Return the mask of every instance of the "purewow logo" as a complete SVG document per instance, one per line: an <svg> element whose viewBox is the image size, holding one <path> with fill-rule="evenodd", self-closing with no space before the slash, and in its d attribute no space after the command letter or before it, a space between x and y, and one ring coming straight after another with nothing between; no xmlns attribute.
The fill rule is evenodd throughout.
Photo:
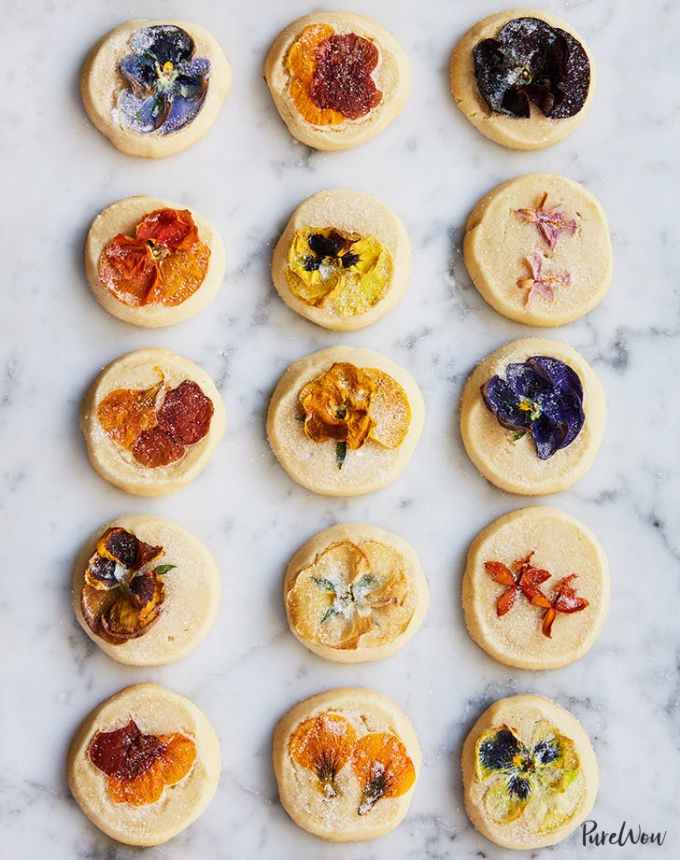
<svg viewBox="0 0 680 860"><path fill-rule="evenodd" d="M601 828L595 820L587 820L581 825L582 831L582 843L583 847L593 846L598 847L609 845L623 846L630 845L635 845L657 847L663 845L666 839L667 831L650 832L644 831L640 825L634 826L629 824L624 820L617 831L607 831Z"/></svg>

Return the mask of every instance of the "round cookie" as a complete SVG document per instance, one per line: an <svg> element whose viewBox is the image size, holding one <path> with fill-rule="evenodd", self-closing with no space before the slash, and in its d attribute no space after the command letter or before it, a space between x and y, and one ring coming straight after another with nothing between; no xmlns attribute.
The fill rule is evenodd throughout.
<svg viewBox="0 0 680 860"><path fill-rule="evenodd" d="M552 507L536 506L515 511L500 517L480 532L469 547L462 591L462 601L467 628L472 639L493 658L506 665L529 670L556 669L578 660L588 652L599 634L608 611L610 586L606 556L593 534L575 519Z"/></svg>
<svg viewBox="0 0 680 860"><path fill-rule="evenodd" d="M225 250L220 236L207 220L182 205L147 196L134 196L116 202L98 214L88 231L84 253L86 275L94 296L104 309L119 319L138 326L153 328L176 324L196 315L214 299L223 281L225 269Z"/></svg>
<svg viewBox="0 0 680 860"><path fill-rule="evenodd" d="M463 390L460 422L462 439L468 456L483 476L500 489L522 495L541 495L559 492L571 486L589 470L599 449L604 432L606 409L604 391L595 373L582 356L567 344L543 338L524 338L509 343L487 356L472 372ZM492 402L496 413L488 406Z"/></svg>
<svg viewBox="0 0 680 860"><path fill-rule="evenodd" d="M267 434L272 450L282 466L292 479L313 492L331 496L350 496L368 493L382 488L395 480L411 458L424 425L425 407L421 393L412 375L383 355L363 348L332 347L311 354L291 364L280 379L272 395L267 414Z"/></svg>
<svg viewBox="0 0 680 860"><path fill-rule="evenodd" d="M186 698L156 684L144 683L125 688L97 707L83 722L72 742L68 754L67 773L70 790L84 813L96 827L118 842L139 846L152 846L164 843L193 823L204 811L217 790L221 767L219 740L205 715Z"/></svg>
<svg viewBox="0 0 680 860"><path fill-rule="evenodd" d="M304 700L293 707L276 725L273 740L273 763L281 804L296 824L308 832L332 842L354 842L377 838L396 828L406 815L422 763L421 749L411 723L395 704L375 691L361 688L337 688Z"/></svg>
<svg viewBox="0 0 680 860"><path fill-rule="evenodd" d="M317 533L296 552L287 566L284 582L284 603L291 632L308 649L319 656L335 662L356 663L384 659L400 650L420 628L429 604L429 589L417 555L408 543L393 533L366 524L350 523L334 526Z"/></svg>
<svg viewBox="0 0 680 860"><path fill-rule="evenodd" d="M221 397L207 373L192 362L164 349L150 348L128 353L109 364L97 377L84 398L81 410L81 426L91 464L101 477L128 493L144 496L157 496L175 492L193 480L205 466L224 433L225 415Z"/></svg>
<svg viewBox="0 0 680 860"><path fill-rule="evenodd" d="M612 250L605 213L596 198L580 184L560 176L548 174L528 174L505 182L493 189L479 201L468 218L464 242L464 259L470 277L483 297L498 313L518 322L534 326L560 326L584 316L600 303L610 286L612 277Z"/></svg>
<svg viewBox="0 0 680 860"><path fill-rule="evenodd" d="M402 221L384 205L366 193L341 189L320 192L306 199L293 213L274 250L272 262L272 276L275 287L286 304L302 316L325 328L338 331L358 330L376 322L400 301L410 281L410 243Z"/></svg>
<svg viewBox="0 0 680 860"><path fill-rule="evenodd" d="M385 129L402 110L410 90L410 68L408 59L394 37L372 19L347 12L317 12L295 20L277 36L266 57L264 74L276 107L292 136L304 144L319 150L336 150L347 149L364 143Z"/></svg>
<svg viewBox="0 0 680 860"><path fill-rule="evenodd" d="M220 46L209 32L197 24L169 19L137 19L123 23L102 37L87 57L81 75L81 95L86 112L94 125L118 150L129 155L153 158L162 158L183 151L205 136L216 119L231 83L231 69Z"/></svg>
<svg viewBox="0 0 680 860"><path fill-rule="evenodd" d="M513 9L488 16L469 29L453 49L450 65L450 86L455 103L468 120L486 137L503 146L519 150L541 149L562 141L583 121L590 107L595 87L595 69L592 57L581 36L563 22L541 11L526 9ZM492 40L482 48L477 48L485 90L491 101L482 94L476 73L475 48L487 40ZM529 98L524 86L532 81L522 81L523 74L536 79ZM506 25L519 19L531 19L523 27L515 24L504 30ZM548 58L543 69L536 59L542 56Z"/></svg>
<svg viewBox="0 0 680 860"><path fill-rule="evenodd" d="M221 586L219 570L212 555L198 539L172 521L144 515L129 515L118 518L100 529L79 554L73 573L72 586L73 607L77 620L87 635L111 658L123 664L139 666L158 666L181 660L200 643L214 622L219 607Z"/></svg>
<svg viewBox="0 0 680 860"><path fill-rule="evenodd" d="M555 702L541 696L522 694L496 701L479 718L465 740L462 755L465 809L474 827L485 837L501 847L520 850L535 849L560 842L576 829L591 811L597 794L599 777L597 761L588 735L575 717Z"/></svg>

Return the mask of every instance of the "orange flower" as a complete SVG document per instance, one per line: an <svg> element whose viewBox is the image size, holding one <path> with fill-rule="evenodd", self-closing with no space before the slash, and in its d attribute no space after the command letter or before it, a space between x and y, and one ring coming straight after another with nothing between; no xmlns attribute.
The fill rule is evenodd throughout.
<svg viewBox="0 0 680 860"><path fill-rule="evenodd" d="M89 745L88 756L93 765L107 775L107 792L113 803L127 803L134 806L143 806L159 801L165 787L175 785L190 772L196 757L196 746L193 740L180 733L156 736L143 734L132 718L122 728L108 732L97 732Z"/></svg>
<svg viewBox="0 0 680 860"><path fill-rule="evenodd" d="M330 439L346 443L350 449L358 449L364 444L374 424L368 413L372 395L376 387L364 371L348 363L334 363L331 368L306 384L299 393L299 402L305 414L304 432L312 441L321 442Z"/></svg>
<svg viewBox="0 0 680 860"><path fill-rule="evenodd" d="M156 409L156 401L163 384L163 378L161 381L147 389L116 389L109 393L98 405L97 416L102 427L112 440L126 449L131 449L140 434L156 426L157 422Z"/></svg>
<svg viewBox="0 0 680 860"><path fill-rule="evenodd" d="M297 109L307 121L315 125L328 125L341 123L346 119L339 111L319 108L310 97L310 91L316 67L316 52L318 47L335 33L333 28L326 24L314 24L305 27L288 52L286 67L291 76L290 95Z"/></svg>
<svg viewBox="0 0 680 860"><path fill-rule="evenodd" d="M408 755L404 745L397 736L391 733L368 733L356 743L353 753L352 766L362 788L362 799L358 809L358 814L363 815L369 812L381 797L397 797L406 793L414 784L416 775L414 764Z"/></svg>
<svg viewBox="0 0 680 860"><path fill-rule="evenodd" d="M187 299L201 286L208 268L210 249L199 240L197 227L189 210L160 209L146 214L136 227L136 239L119 233L104 247L99 260L99 281L120 301L133 307L157 303L172 306L178 305Z"/></svg>
<svg viewBox="0 0 680 860"><path fill-rule="evenodd" d="M334 797L339 793L335 780L338 773L350 760L356 737L355 731L348 720L336 713L328 712L307 720L298 726L289 741L289 752L294 761L315 773L319 782L319 789L327 798Z"/></svg>

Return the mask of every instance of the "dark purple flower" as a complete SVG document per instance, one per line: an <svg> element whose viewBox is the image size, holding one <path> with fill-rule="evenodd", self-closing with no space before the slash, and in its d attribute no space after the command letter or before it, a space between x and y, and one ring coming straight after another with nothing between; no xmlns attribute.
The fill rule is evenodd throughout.
<svg viewBox="0 0 680 860"><path fill-rule="evenodd" d="M530 101L537 105L545 116L555 119L571 117L580 111L586 100L590 85L590 65L588 57L581 43L570 34L537 18L525 17L508 21L497 33L496 38L482 40L473 48L473 59L477 84L480 92L492 111L518 118L530 117Z"/></svg>
<svg viewBox="0 0 680 860"><path fill-rule="evenodd" d="M116 103L122 123L140 133L158 132L164 134L175 132L193 120L201 108L207 92L210 63L206 58L192 58L195 48L193 40L184 30L173 25L154 25L136 31L128 41L132 52L122 59L118 69L130 88L121 90Z"/></svg>
<svg viewBox="0 0 680 860"><path fill-rule="evenodd" d="M585 418L583 407L583 389L580 379L574 370L556 358L545 356L532 356L522 363L510 363L506 369L506 379L494 374L482 387L481 391L485 404L502 426L519 433L531 432L534 440L538 457L544 461L573 442L582 428Z"/></svg>

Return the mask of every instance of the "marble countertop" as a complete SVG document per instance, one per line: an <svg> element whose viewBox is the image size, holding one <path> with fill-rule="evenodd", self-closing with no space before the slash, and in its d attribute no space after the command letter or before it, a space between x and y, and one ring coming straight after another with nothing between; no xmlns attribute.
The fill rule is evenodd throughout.
<svg viewBox="0 0 680 860"><path fill-rule="evenodd" d="M322 155L293 142L279 119L260 74L266 48L282 25L315 7L308 3L121 0L115 4L80 0L2 2L6 78L0 148L3 166L3 311L0 321L0 554L3 570L0 621L2 660L0 807L3 857L128 860L139 852L113 843L90 825L69 795L64 778L64 751L78 723L97 703L128 684L153 679L188 696L206 712L222 739L224 767L217 797L197 824L147 857L281 860L509 857L472 830L463 810L458 760L462 738L482 709L497 697L528 690L552 697L575 713L592 737L601 767L601 786L593 817L606 831L618 831L622 822L669 834L663 847L581 847L580 832L540 857L668 857L680 854L680 638L677 606L680 599L680 399L680 235L677 217L680 7L664 1L546 0L542 7L563 16L588 39L599 68L599 87L591 115L565 143L539 153L513 153L486 141L456 110L448 91L447 64L453 42L477 19L499 7L494 0L424 3L372 0L351 8L374 15L398 37L412 60L414 88L403 115L382 136L351 152ZM470 539L493 518L526 503L488 485L467 460L457 429L457 403L464 380L476 361L504 342L533 332L496 315L471 287L459 246L465 217L480 195L505 178L532 171L555 171L582 182L601 199L610 218L615 254L615 282L604 303L584 320L549 333L579 349L598 371L607 392L609 415L605 441L592 471L574 488L549 500L589 524L605 545L612 569L612 605L606 628L588 657L566 669L538 674L507 669L488 658L467 636L458 600L463 560ZM323 499L291 484L265 444L263 412L276 379L291 360L337 342L379 349L409 369L421 385L428 407L426 430L410 466L389 490L356 500ZM276 718L302 697L339 685L373 686L397 701L415 722L426 760L407 820L392 835L364 845L329 846L295 828L278 803L270 762L270 737ZM188 660L157 670L126 669L110 660L85 637L71 616L70 567L83 538L102 523L128 510L174 517L206 542L220 561L225 589L221 613L209 637ZM201 477L179 494L156 501L129 497L102 482L89 467L78 427L78 403L98 368L125 351L148 345L168 347L206 366L223 394L228 416L227 436ZM101 34L127 17L190 17L213 30L234 67L234 86L207 139L177 157L154 162L119 155L89 123L79 102L78 73L86 51ZM363 519L399 532L418 549L434 598L423 629L399 655L385 662L354 667L326 663L302 649L288 632L280 598L281 570L292 551L312 533L337 521ZM293 206L314 191L340 185L366 190L393 206L408 226L414 249L413 285L400 307L367 331L341 336L319 329L285 308L269 279L270 251ZM228 252L227 281L211 309L179 327L149 332L119 323L95 304L84 278L81 247L91 218L110 202L139 192L174 199L205 212L223 233Z"/></svg>

